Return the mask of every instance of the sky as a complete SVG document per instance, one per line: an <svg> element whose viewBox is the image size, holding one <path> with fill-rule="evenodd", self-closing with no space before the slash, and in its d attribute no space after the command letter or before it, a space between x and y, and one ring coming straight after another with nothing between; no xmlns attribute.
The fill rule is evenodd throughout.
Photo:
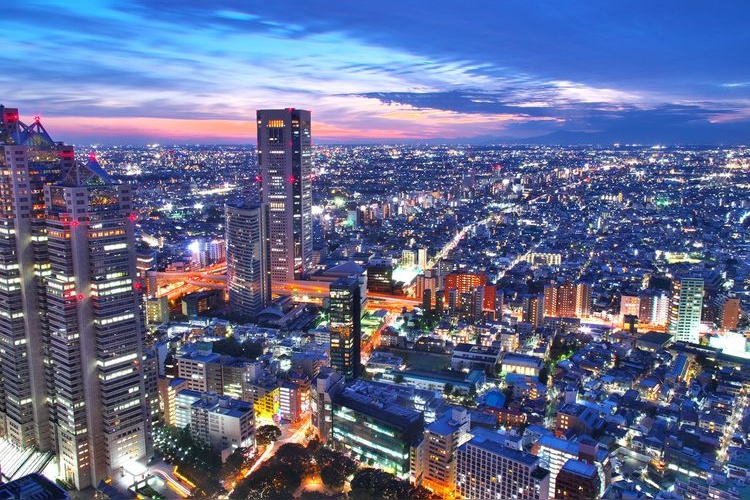
<svg viewBox="0 0 750 500"><path fill-rule="evenodd" d="M750 144L750 1L658 0L380 0L376 1L300 0L27 0L10 2L0 8L0 104L20 108L22 119L30 123L37 114L55 139L73 143L251 143L255 140L254 119L256 109L294 107L312 110L315 143L452 141L479 142L621 142L705 144Z"/></svg>

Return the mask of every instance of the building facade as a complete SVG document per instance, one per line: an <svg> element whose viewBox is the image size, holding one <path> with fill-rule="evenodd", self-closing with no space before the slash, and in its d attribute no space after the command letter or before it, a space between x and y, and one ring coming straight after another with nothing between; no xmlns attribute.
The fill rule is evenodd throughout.
<svg viewBox="0 0 750 500"><path fill-rule="evenodd" d="M312 163L311 140L311 115L309 111L288 108L257 111L257 128L258 162L261 172L262 203L268 205L269 215L270 268L271 277L274 282L287 283L303 277L312 266L312 194L311 171Z"/></svg>
<svg viewBox="0 0 750 500"><path fill-rule="evenodd" d="M361 357L361 302L359 281L355 278L339 278L330 285L330 304L329 313L330 335L330 358L332 367L343 374L348 381L359 376Z"/></svg>
<svg viewBox="0 0 750 500"><path fill-rule="evenodd" d="M235 314L255 318L271 302L271 277L269 269L268 222L266 205L228 204L225 206L226 254L228 289L230 311Z"/></svg>
<svg viewBox="0 0 750 500"><path fill-rule="evenodd" d="M681 341L693 343L699 343L699 334L703 304L704 284L704 278L684 277L673 281L673 292L670 307L668 333L672 335L675 341Z"/></svg>
<svg viewBox="0 0 750 500"><path fill-rule="evenodd" d="M126 462L150 456L149 410L144 377L144 342L145 332L141 311L135 257L133 195L130 186L113 184L93 157L87 164L71 167L57 184L44 187L50 267L50 274L47 284L47 317L49 332L49 351L55 386L49 397L54 407L54 426L61 475L81 489L119 473Z"/></svg>
<svg viewBox="0 0 750 500"><path fill-rule="evenodd" d="M462 498L500 500L512 498L520 500L546 500L550 498L549 491L550 472L539 465L539 459L531 454L508 447L498 439L494 439L491 433L480 433L458 449L457 472L456 486Z"/></svg>

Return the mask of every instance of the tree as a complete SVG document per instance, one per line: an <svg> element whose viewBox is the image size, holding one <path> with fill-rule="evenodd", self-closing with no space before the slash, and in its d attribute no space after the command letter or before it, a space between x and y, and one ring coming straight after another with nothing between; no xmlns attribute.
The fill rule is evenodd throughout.
<svg viewBox="0 0 750 500"><path fill-rule="evenodd" d="M454 388L453 384L450 383L446 383L444 386L444 391L443 391L445 395L451 395L453 391Z"/></svg>
<svg viewBox="0 0 750 500"><path fill-rule="evenodd" d="M235 476L239 473L242 468L244 464L246 459L245 454L248 450L245 448L237 448L227 459L223 467L223 471L226 477L231 477Z"/></svg>
<svg viewBox="0 0 750 500"><path fill-rule="evenodd" d="M278 440L282 433L278 426L272 425L266 425L259 427L256 431L256 441L259 446L263 446L268 445Z"/></svg>
<svg viewBox="0 0 750 500"><path fill-rule="evenodd" d="M403 374L399 373L396 373L394 377L394 381L396 384L400 384L404 381L404 377Z"/></svg>
<svg viewBox="0 0 750 500"><path fill-rule="evenodd" d="M350 484L351 486L350 499L357 500L394 499L392 500L412 499L412 489L408 481L403 481L399 479L394 475L377 469L369 468L365 468L356 472Z"/></svg>

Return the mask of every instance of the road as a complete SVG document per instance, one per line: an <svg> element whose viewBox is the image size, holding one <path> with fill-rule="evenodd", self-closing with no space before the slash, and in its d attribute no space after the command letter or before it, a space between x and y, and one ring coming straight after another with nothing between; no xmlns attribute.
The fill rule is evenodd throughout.
<svg viewBox="0 0 750 500"><path fill-rule="evenodd" d="M282 445L289 443L302 443L305 439L306 434L311 426L311 413L307 412L299 422L286 426L282 432L282 437L264 451L258 459L248 471L246 477L253 473L256 470L276 452ZM284 434L288 434L291 430L291 434L284 437Z"/></svg>
<svg viewBox="0 0 750 500"><path fill-rule="evenodd" d="M191 495L191 490L176 479L173 474L173 470L172 466L160 461L148 466L149 473L157 476L164 480L169 488L177 494L181 496L181 498L189 498Z"/></svg>

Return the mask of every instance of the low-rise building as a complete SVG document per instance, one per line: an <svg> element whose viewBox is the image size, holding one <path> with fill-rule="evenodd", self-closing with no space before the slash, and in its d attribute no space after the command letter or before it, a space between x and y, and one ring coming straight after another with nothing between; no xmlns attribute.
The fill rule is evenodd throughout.
<svg viewBox="0 0 750 500"><path fill-rule="evenodd" d="M494 374L494 372L500 356L500 350L494 347L485 346L476 344L460 343L454 348L451 360L451 369L457 371L484 370Z"/></svg>

